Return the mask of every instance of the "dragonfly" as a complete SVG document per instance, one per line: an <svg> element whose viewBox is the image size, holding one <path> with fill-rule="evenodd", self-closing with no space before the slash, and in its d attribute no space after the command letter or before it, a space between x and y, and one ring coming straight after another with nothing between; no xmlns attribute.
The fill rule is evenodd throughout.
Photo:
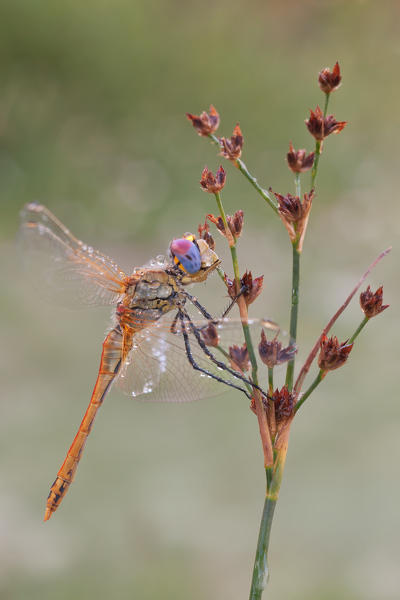
<svg viewBox="0 0 400 600"><path fill-rule="evenodd" d="M217 358L206 342L205 331L211 324L216 328L218 336L225 335L231 340L241 329L241 320L225 319L215 320L187 289L190 284L204 282L220 265L221 261L205 240L188 233L170 243L168 257L159 256L147 266L135 268L128 276L113 260L76 238L44 205L29 202L21 212L20 241L31 276L41 292L60 305L90 306L113 305L112 323L103 343L98 373L89 404L73 441L50 489L46 505L44 520L48 520L60 505L73 480L87 440L97 413L113 383L117 381L122 390L135 397L166 401L192 400L213 394L207 383L210 379L241 391L251 398L254 384L232 362L219 345L220 354ZM253 320L250 325L278 331L277 325L270 321ZM187 309L187 302L195 307L201 315L201 320L194 320ZM169 320L164 316L174 311L174 317Z"/></svg>

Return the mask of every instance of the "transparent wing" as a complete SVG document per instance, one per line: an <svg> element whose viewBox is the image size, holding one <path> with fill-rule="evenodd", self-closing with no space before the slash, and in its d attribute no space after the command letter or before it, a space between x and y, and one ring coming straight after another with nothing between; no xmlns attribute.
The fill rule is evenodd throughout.
<svg viewBox="0 0 400 600"><path fill-rule="evenodd" d="M188 359L183 336L179 326L177 333L171 333L170 323L161 320L154 325L143 330L134 336L134 345L118 378L117 385L124 393L142 400L183 402L190 401L221 394L233 388L217 381L194 369ZM240 320L232 319L223 319L217 328L220 339L219 348L207 347L217 359L232 369L232 366L224 353L228 352L230 346L235 344L240 346L244 345L242 326ZM199 345L193 332L188 331L190 349L193 360L198 366L225 381L246 389L245 383L235 377L225 369L218 366L207 356ZM254 348L258 348L262 328L270 339L278 335L285 337L285 333L279 334L279 328L274 322L263 320L253 320L249 322ZM260 386L267 389L267 368L259 361ZM198 330L208 325L208 321L196 321L195 325ZM250 376L248 371L245 376Z"/></svg>
<svg viewBox="0 0 400 600"><path fill-rule="evenodd" d="M125 274L111 259L75 238L63 224L44 206L31 202L25 206L21 212L21 221L19 240L27 273L34 286L38 288L42 296L63 305L70 306L111 305L116 303L125 290Z"/></svg>

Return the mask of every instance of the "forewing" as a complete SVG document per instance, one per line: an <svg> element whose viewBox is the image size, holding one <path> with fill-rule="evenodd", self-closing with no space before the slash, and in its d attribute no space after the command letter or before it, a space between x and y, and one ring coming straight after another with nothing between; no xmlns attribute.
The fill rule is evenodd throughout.
<svg viewBox="0 0 400 600"><path fill-rule="evenodd" d="M19 238L28 277L34 286L38 288L42 296L63 305L70 306L111 305L116 303L125 290L125 274L111 259L75 238L63 224L43 205L32 203L25 206L21 212L21 223Z"/></svg>
<svg viewBox="0 0 400 600"><path fill-rule="evenodd" d="M194 369L188 358L182 333L178 330L175 334L170 331L170 322L162 320L140 332L134 336L134 345L118 378L117 385L124 393L142 400L184 402L222 394L232 388ZM211 374L240 387L246 389L245 383L214 363L200 347L193 333L188 331L192 358L197 365ZM221 347L226 353L232 344L244 345L241 320L231 319L224 319L218 326ZM271 332L269 338L279 333L279 327L270 321L260 320L250 320L250 327L254 348L258 347L262 328ZM219 349L208 347L217 360L232 368L229 362ZM259 365L261 385L266 389L267 385L267 371L265 365ZM195 322L196 328L200 329L208 325L207 321ZM245 376L249 376L248 371Z"/></svg>

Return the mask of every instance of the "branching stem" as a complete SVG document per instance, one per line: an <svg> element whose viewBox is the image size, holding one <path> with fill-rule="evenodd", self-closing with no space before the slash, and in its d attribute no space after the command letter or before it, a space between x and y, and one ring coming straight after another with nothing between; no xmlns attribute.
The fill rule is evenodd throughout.
<svg viewBox="0 0 400 600"><path fill-rule="evenodd" d="M278 208L276 203L271 194L266 190L260 186L257 180L249 171L245 163L240 159L235 160L235 164L240 172L244 175L249 182L257 191L262 197L270 206L277 215L278 213ZM213 134L209 134L209 138L220 148L220 143L218 137Z"/></svg>
<svg viewBox="0 0 400 600"><path fill-rule="evenodd" d="M315 155L313 167L311 173L311 189L313 189L315 185L315 182L318 170L318 166L321 153L322 149L323 141L319 140L316 140L315 151ZM325 120L327 113L330 96L330 93L326 93L325 96L324 112L323 115Z"/></svg>
<svg viewBox="0 0 400 600"><path fill-rule="evenodd" d="M292 283L291 302L290 325L290 345L295 344L297 337L297 326L298 316L299 296L300 274L300 258L301 254L298 250L298 245L296 242L292 244L293 253L292 266ZM292 390L293 384L295 361L295 357L288 363L286 375L286 384L290 392Z"/></svg>

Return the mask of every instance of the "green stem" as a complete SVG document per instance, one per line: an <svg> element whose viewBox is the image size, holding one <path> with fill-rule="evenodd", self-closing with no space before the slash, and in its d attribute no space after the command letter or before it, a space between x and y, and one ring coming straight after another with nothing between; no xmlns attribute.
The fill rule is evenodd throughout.
<svg viewBox="0 0 400 600"><path fill-rule="evenodd" d="M269 392L270 394L273 393L274 382L273 381L273 375L274 371L273 368L268 367L268 376Z"/></svg>
<svg viewBox="0 0 400 600"><path fill-rule="evenodd" d="M297 335L298 308L299 302L300 267L300 254L297 248L297 243L293 243L292 246L293 250L292 271L292 290L291 303L290 326L290 343L291 345L296 343ZM295 357L288 363L286 375L286 384L291 392L293 386L293 382L295 362Z"/></svg>
<svg viewBox="0 0 400 600"><path fill-rule="evenodd" d="M259 185L257 179L252 175L250 173L246 165L241 159L237 159L236 164L239 170L247 179L251 184L269 205L273 209L276 214L278 214L278 207L270 194L264 189Z"/></svg>
<svg viewBox="0 0 400 600"><path fill-rule="evenodd" d="M309 387L296 404L295 409L296 413L305 401L311 394L323 379L325 371L320 370L317 376ZM354 341L370 319L368 317L364 317L360 324L355 331L348 341L349 344L353 343Z"/></svg>
<svg viewBox="0 0 400 600"><path fill-rule="evenodd" d="M296 413L305 401L319 384L323 379L324 370L320 370L317 376L314 380L310 386L302 396L295 406L295 413Z"/></svg>
<svg viewBox="0 0 400 600"><path fill-rule="evenodd" d="M271 194L260 186L257 180L249 171L246 165L241 159L237 159L235 163L239 170L246 178L257 191L270 206L277 215L278 213L278 207L276 203ZM213 134L209 134L209 138L220 148L220 143L218 137Z"/></svg>
<svg viewBox="0 0 400 600"><path fill-rule="evenodd" d="M247 348L252 368L252 379L255 384L258 385L258 380L257 373L258 367L257 360L252 341L249 327L247 322L242 319L242 327ZM236 285L236 289L240 290L241 285L240 280L240 275L236 247L236 240L234 244L229 246L231 254L234 274ZM229 228L225 212L219 192L215 192L215 196L218 207L226 232L228 232Z"/></svg>
<svg viewBox="0 0 400 600"><path fill-rule="evenodd" d="M218 275L223 282L225 283L224 271L223 270L221 267L217 267L216 272L217 270Z"/></svg>
<svg viewBox="0 0 400 600"><path fill-rule="evenodd" d="M276 458L276 462L273 474L271 468L266 468L267 486L267 491L261 520L252 579L249 600L260 600L269 578L268 556L268 552L271 530L275 507L278 499L283 473L285 458L286 455L279 454Z"/></svg>
<svg viewBox="0 0 400 600"><path fill-rule="evenodd" d="M265 500L260 527L253 572L249 600L260 600L267 583L269 575L268 560L268 549L271 529L274 512L276 504L276 500L271 498L267 495Z"/></svg>
<svg viewBox="0 0 400 600"><path fill-rule="evenodd" d="M301 200L301 187L300 178L300 174L301 173L297 172L295 174L295 184L296 194Z"/></svg>
<svg viewBox="0 0 400 600"><path fill-rule="evenodd" d="M315 182L318 170L318 166L321 153L322 141L317 139L315 149L315 155L314 162L311 174L311 189L313 189L315 185ZM327 113L330 95L329 93L325 93L325 100L324 111L323 115L325 120Z"/></svg>
<svg viewBox="0 0 400 600"><path fill-rule="evenodd" d="M251 337L249 326L247 322L242 320L242 326L245 340L252 368L252 379L255 384L258 385L258 377L257 373L258 369L258 364ZM240 289L240 279L237 256L236 247L232 246L230 248L237 289Z"/></svg>
<svg viewBox="0 0 400 600"><path fill-rule="evenodd" d="M348 344L349 343L353 343L354 341L362 330L369 320L369 318L365 316L359 326L349 340Z"/></svg>

